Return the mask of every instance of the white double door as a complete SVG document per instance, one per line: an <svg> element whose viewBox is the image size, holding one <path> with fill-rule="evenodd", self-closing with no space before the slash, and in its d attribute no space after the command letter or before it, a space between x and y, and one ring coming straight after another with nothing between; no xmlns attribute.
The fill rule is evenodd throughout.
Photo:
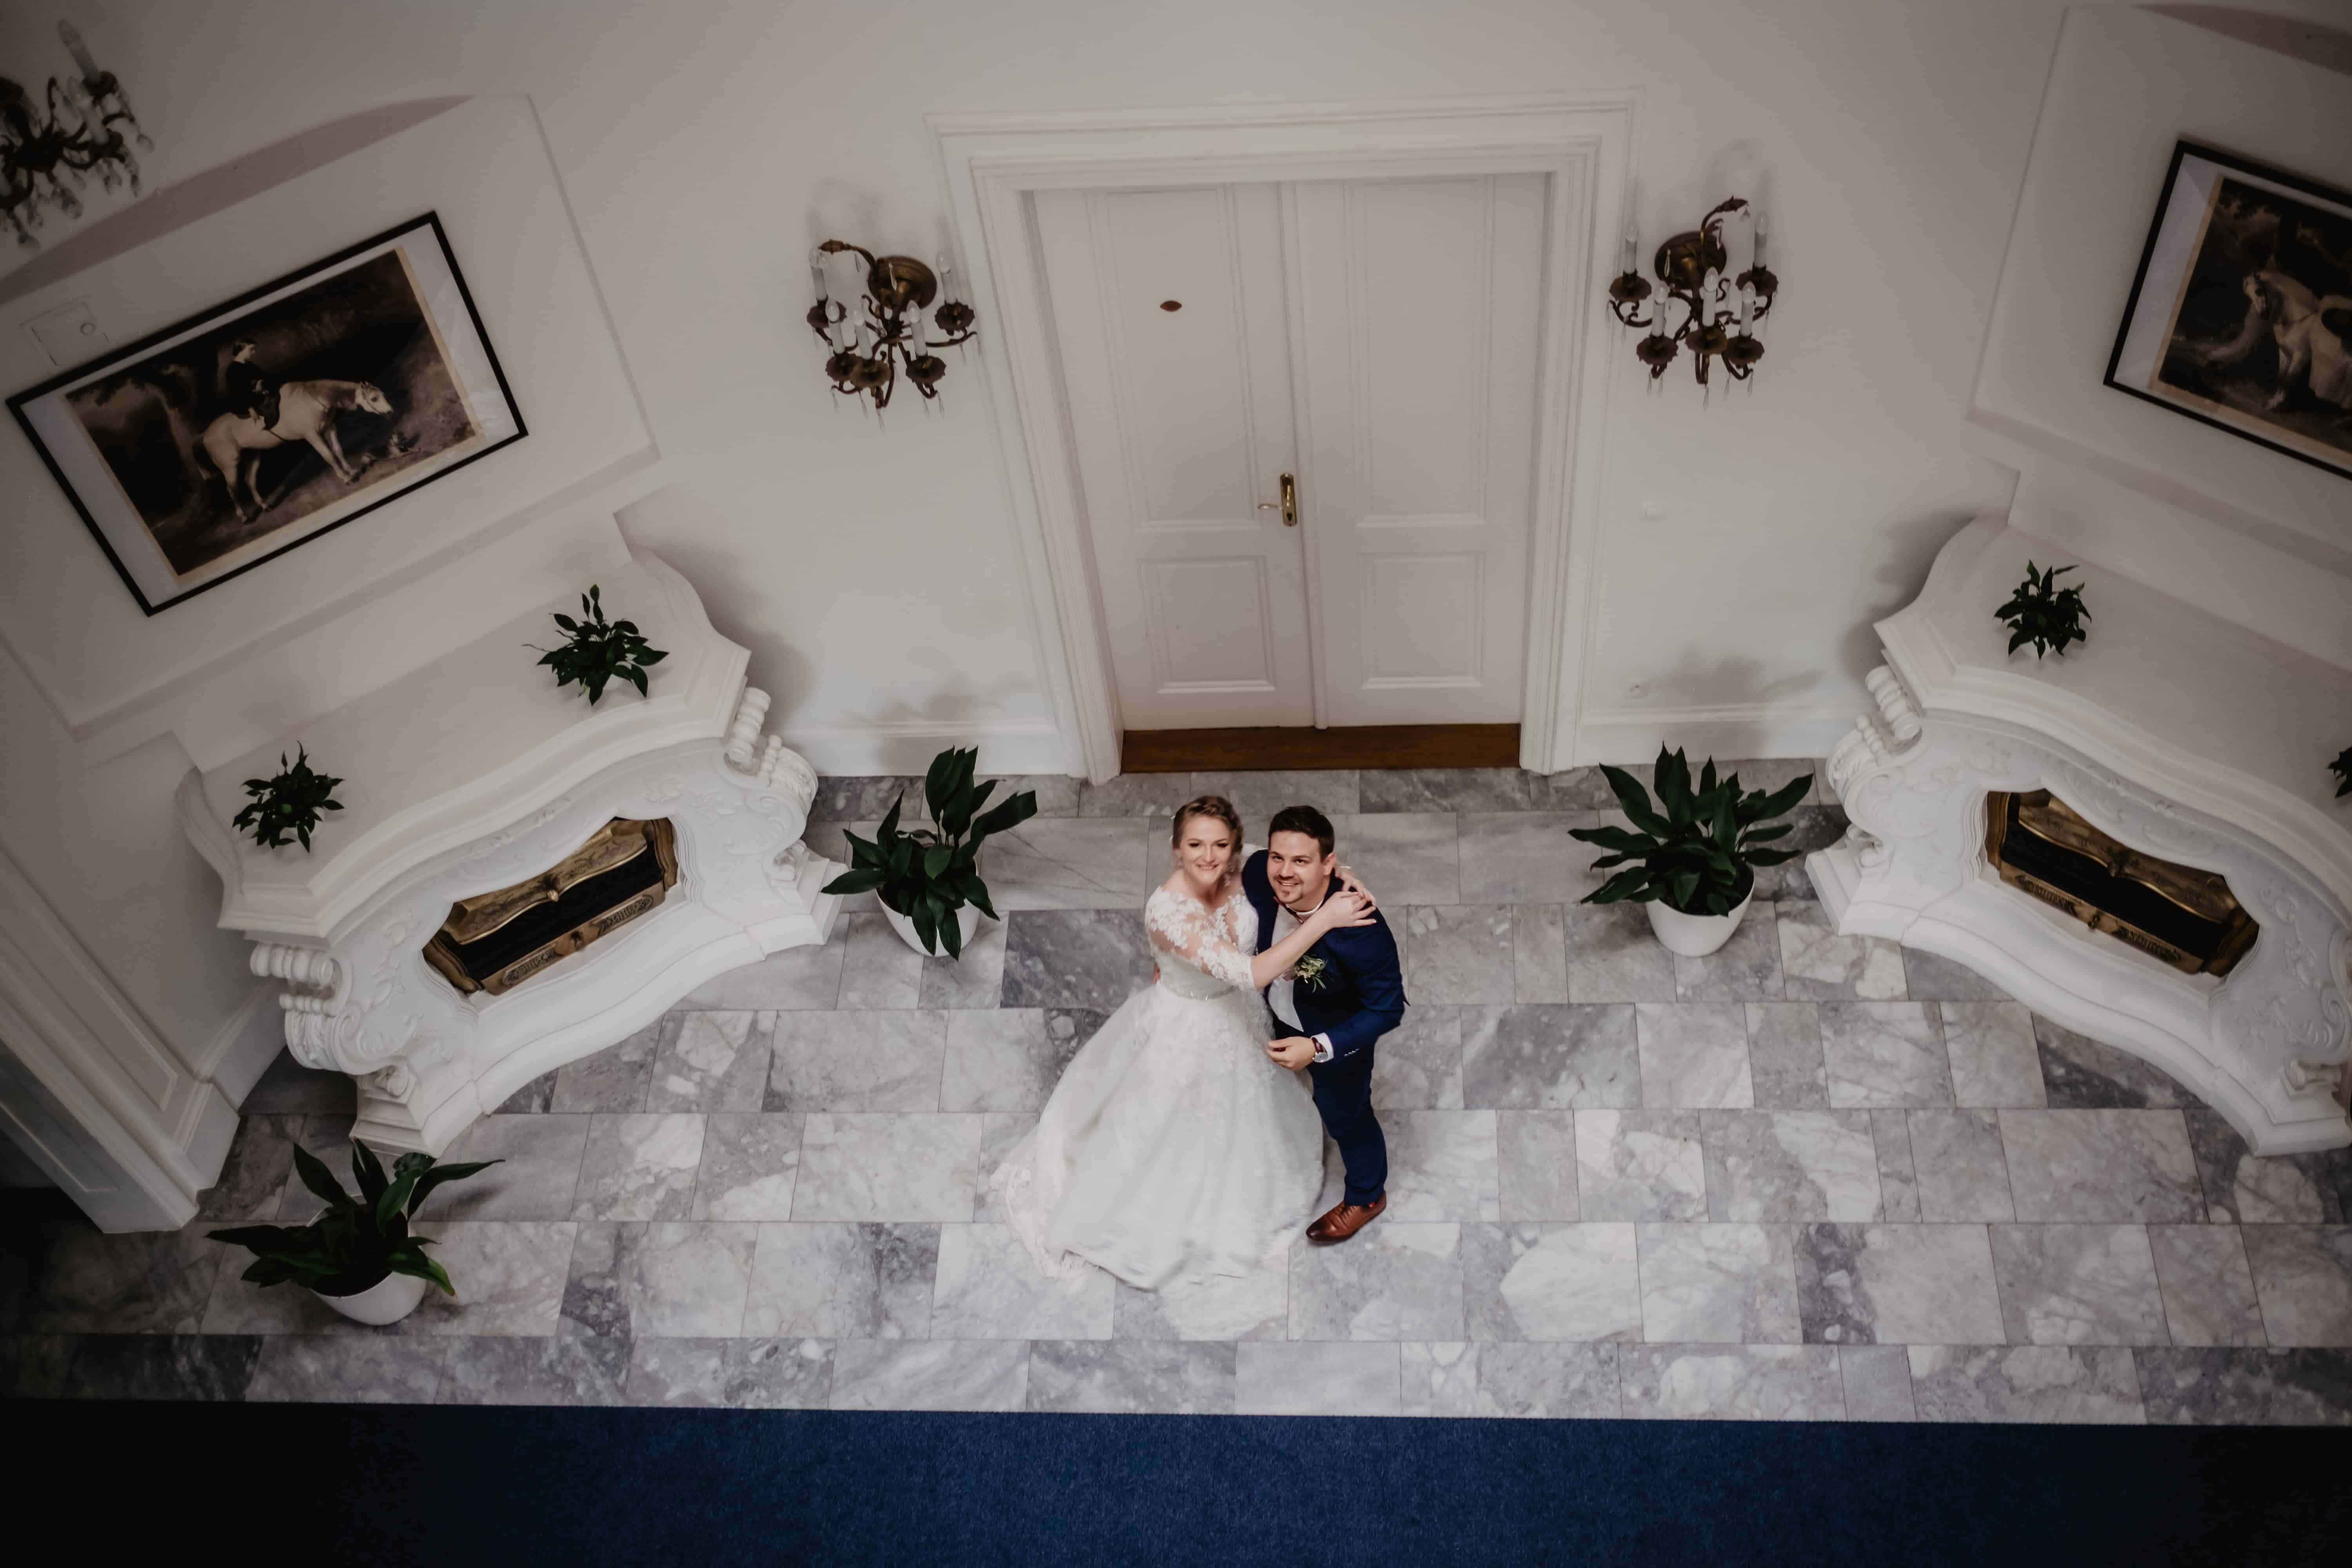
<svg viewBox="0 0 2352 1568"><path fill-rule="evenodd" d="M1516 721L1520 719L1546 180L1532 174L1037 193L1035 214L1123 726L1129 729ZM1295 522L1284 511L1285 475L1295 497Z"/></svg>

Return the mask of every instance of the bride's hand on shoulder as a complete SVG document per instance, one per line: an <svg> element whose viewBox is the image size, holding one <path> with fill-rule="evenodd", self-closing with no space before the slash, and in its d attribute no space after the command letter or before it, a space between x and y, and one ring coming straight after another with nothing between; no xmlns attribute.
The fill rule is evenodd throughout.
<svg viewBox="0 0 2352 1568"><path fill-rule="evenodd" d="M1313 918L1323 931L1367 926L1374 923L1374 908L1366 894L1343 889L1325 900Z"/></svg>
<svg viewBox="0 0 2352 1568"><path fill-rule="evenodd" d="M1340 892L1355 897L1360 904L1367 914L1379 908L1378 900L1370 889L1358 879L1349 868L1343 865L1336 868Z"/></svg>

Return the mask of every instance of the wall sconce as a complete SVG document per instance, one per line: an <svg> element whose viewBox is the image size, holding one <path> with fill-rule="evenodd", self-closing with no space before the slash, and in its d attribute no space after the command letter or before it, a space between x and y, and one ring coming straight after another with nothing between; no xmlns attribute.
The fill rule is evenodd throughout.
<svg viewBox="0 0 2352 1568"><path fill-rule="evenodd" d="M975 311L957 298L949 259L941 255L936 270L905 256L877 257L859 247L830 238L811 251L810 261L818 298L805 319L831 351L824 367L837 394L871 396L877 413L887 407L902 363L906 375L926 400L934 399L948 366L932 350L965 343L974 338ZM826 276L827 257L852 252L866 261L863 320L855 320L849 304L831 299ZM937 298L940 302L928 324L923 314ZM931 336L932 324L945 336Z"/></svg>
<svg viewBox="0 0 2352 1568"><path fill-rule="evenodd" d="M1762 215L1736 196L1712 208L1696 229L1675 235L1657 248L1653 265L1660 284L1655 288L1637 272L1639 229L1630 224L1624 237L1623 269L1609 288L1611 310L1621 325L1646 329L1635 350L1655 384L1685 343L1694 353L1696 382L1706 388L1711 361L1719 358L1734 380L1748 381L1765 352L1753 329L1769 312L1778 280L1764 264L1766 227ZM1680 326L1669 326L1671 308L1678 300L1683 308ZM1634 314L1645 299L1651 302L1646 320Z"/></svg>
<svg viewBox="0 0 2352 1568"><path fill-rule="evenodd" d="M82 209L74 189L85 187L84 172L96 169L106 190L117 189L126 175L134 196L141 194L139 168L119 127L127 128L142 149L152 149L152 142L137 123L117 79L96 65L77 29L61 21L58 32L81 75L74 81L48 80L43 114L37 115L28 93L17 82L0 76L0 208L24 247L39 247L31 229L40 226L43 203L54 205L68 217L79 216ZM58 178L60 172L73 183L71 189Z"/></svg>

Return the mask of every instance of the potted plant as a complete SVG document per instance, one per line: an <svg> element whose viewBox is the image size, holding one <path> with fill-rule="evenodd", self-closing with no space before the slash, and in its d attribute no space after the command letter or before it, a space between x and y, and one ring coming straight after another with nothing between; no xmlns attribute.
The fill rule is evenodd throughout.
<svg viewBox="0 0 2352 1568"><path fill-rule="evenodd" d="M552 617L567 638L562 646L543 652L538 663L555 669L559 689L576 681L583 687L593 708L609 681L617 678L635 686L645 696L647 692L646 668L667 658L667 651L654 648L631 620L608 621L601 607L600 586L593 584L582 600L582 619L557 613Z"/></svg>
<svg viewBox="0 0 2352 1568"><path fill-rule="evenodd" d="M317 773L308 765L306 750L298 745L298 757L289 768L281 752L281 773L268 779L248 779L243 785L252 799L233 817L233 826L248 831L259 846L273 848L284 846L290 834L307 853L311 849L310 834L320 823L322 813L344 809L331 795L343 779Z"/></svg>
<svg viewBox="0 0 2352 1568"><path fill-rule="evenodd" d="M894 930L917 951L959 957L982 914L997 919L978 866L982 841L1034 816L1037 808L1034 791L1014 793L983 814L980 811L995 786L994 781L974 784L978 749L947 749L934 758L924 783L929 824L901 830L902 791L870 842L845 833L851 854L851 868L824 886L824 892L841 894L875 890Z"/></svg>
<svg viewBox="0 0 2352 1568"><path fill-rule="evenodd" d="M209 1238L247 1247L257 1258L241 1278L265 1287L292 1281L310 1289L337 1312L362 1323L381 1326L399 1321L416 1307L428 1282L455 1296L454 1288L443 1268L422 1250L433 1240L410 1234L407 1221L428 1194L442 1184L469 1177L499 1161L442 1164L420 1152L400 1155L389 1176L372 1151L354 1140L351 1163L360 1198L348 1197L324 1163L297 1145L293 1160L303 1184L328 1204L324 1213L300 1227L251 1226L209 1232Z"/></svg>
<svg viewBox="0 0 2352 1568"><path fill-rule="evenodd" d="M2074 566L2055 566L2042 573L2029 560L2027 576L2006 604L1995 612L1996 617L2012 629L2007 650L2011 653L2030 642L2035 649L2037 660L2049 651L2063 655L2069 643L2087 640L2080 622L2089 617L2079 585L2058 589L2054 580L2060 574L2078 570Z"/></svg>
<svg viewBox="0 0 2352 1568"><path fill-rule="evenodd" d="M1695 789L1685 753L1662 750L1654 769L1657 803L1633 776L1613 766L1601 768L1633 828L1612 826L1570 830L1571 837L1612 851L1593 862L1596 869L1625 866L1581 902L1601 904L1630 900L1645 904L1652 928L1663 944L1675 953L1696 957L1715 952L1730 940L1752 896L1755 868L1781 864L1796 852L1762 847L1791 831L1790 823L1777 822L1804 796L1813 781L1810 773L1777 791L1743 791L1736 772L1718 780L1712 759L1705 763Z"/></svg>

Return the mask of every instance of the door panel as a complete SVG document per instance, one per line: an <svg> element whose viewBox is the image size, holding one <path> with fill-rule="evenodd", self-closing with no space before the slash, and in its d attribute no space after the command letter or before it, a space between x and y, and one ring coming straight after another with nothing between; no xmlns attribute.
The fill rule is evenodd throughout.
<svg viewBox="0 0 2352 1568"><path fill-rule="evenodd" d="M1038 192L1034 203L1124 727L1136 729L1310 724L1314 719L1301 535L1257 503L1276 500L1279 478L1296 460L1277 190L1263 184L1121 192Z"/></svg>

